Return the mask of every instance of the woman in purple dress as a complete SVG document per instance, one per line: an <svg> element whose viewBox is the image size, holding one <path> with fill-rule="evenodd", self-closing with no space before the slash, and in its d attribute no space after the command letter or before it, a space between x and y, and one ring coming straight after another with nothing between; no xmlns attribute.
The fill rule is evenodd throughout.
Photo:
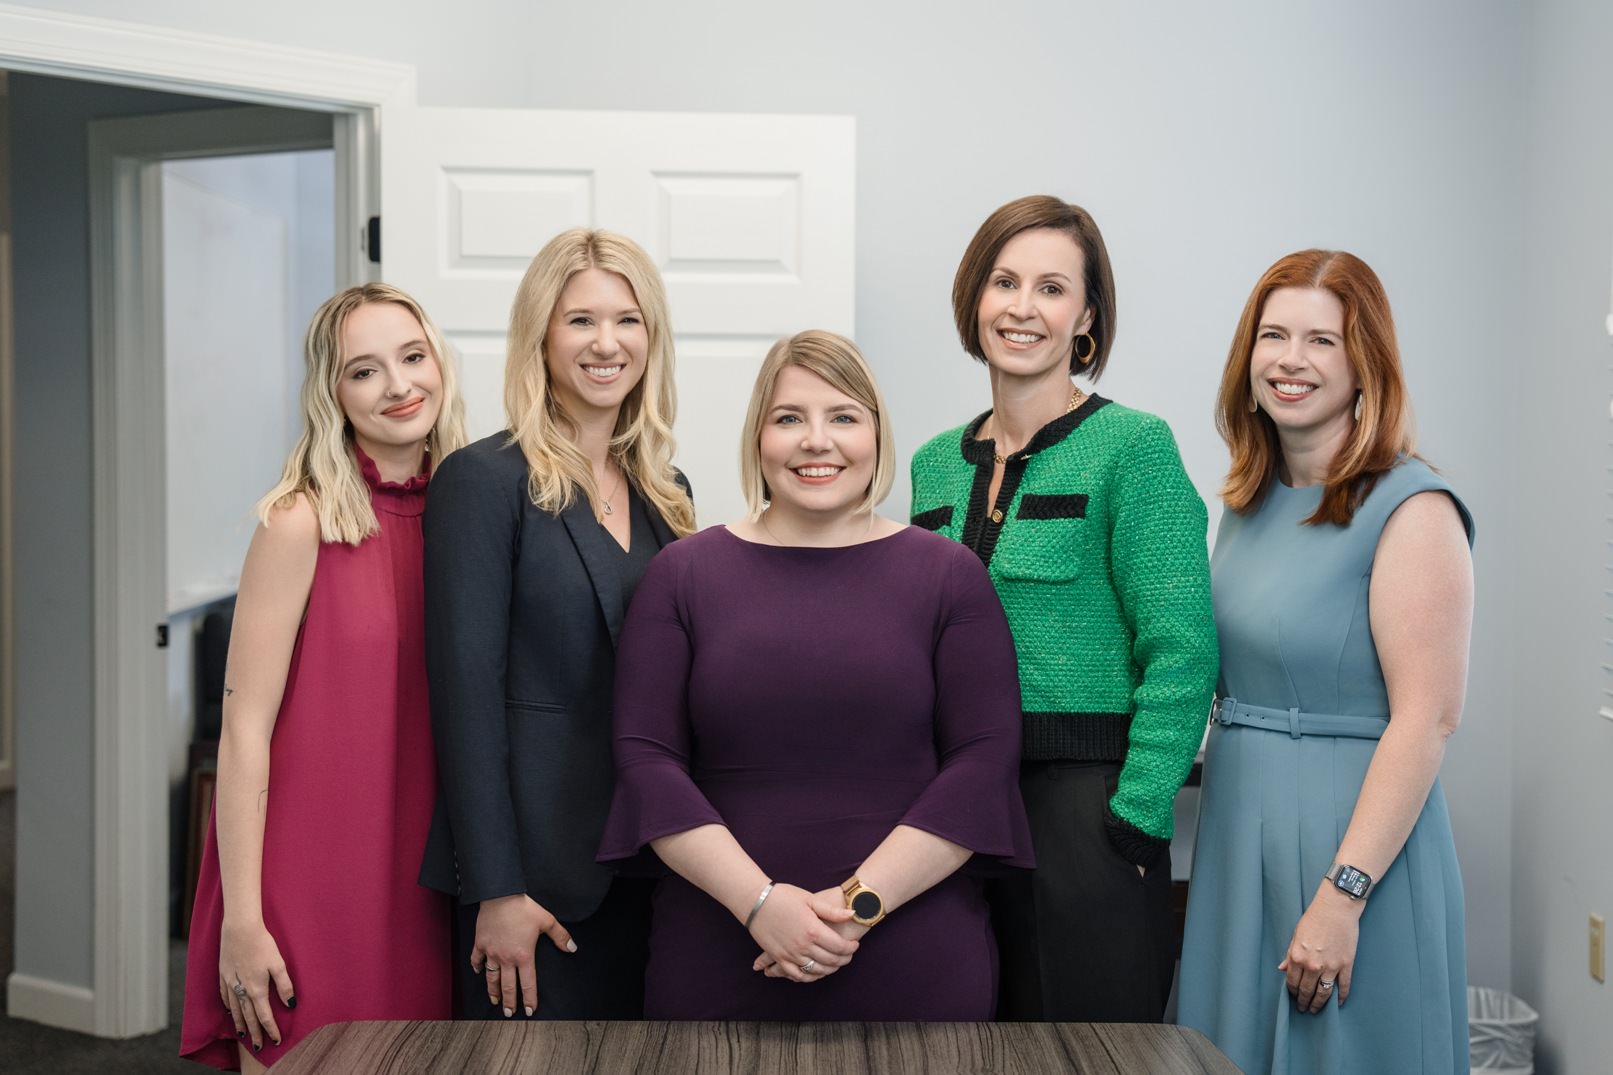
<svg viewBox="0 0 1613 1075"><path fill-rule="evenodd" d="M790 1020L986 1020L995 1008L997 955L981 884L983 869L1034 865L1017 779L1021 726L1014 649L1005 618L982 564L960 545L874 514L893 482L894 446L880 394L865 361L848 339L812 330L777 343L765 360L751 398L742 443L742 477L751 511L747 520L710 529L662 550L643 578L621 635L615 709L618 782L600 858L628 859L648 845L672 871L656 890L644 1013L650 1018Z"/></svg>

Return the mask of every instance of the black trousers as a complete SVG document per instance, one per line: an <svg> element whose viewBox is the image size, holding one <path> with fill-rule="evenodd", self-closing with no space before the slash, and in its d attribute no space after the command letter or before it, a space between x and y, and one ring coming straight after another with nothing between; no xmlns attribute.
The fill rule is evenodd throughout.
<svg viewBox="0 0 1613 1075"><path fill-rule="evenodd" d="M534 1020L635 1020L643 1018L644 974L647 963L652 879L616 879L599 908L585 920L563 922L579 950L573 954L561 951L545 936L540 936L534 956L538 993ZM485 976L475 973L470 966L479 903L456 905L454 940L456 1010L466 1019L503 1019L502 1007L488 1002ZM526 1000L522 997L512 1018L523 1019Z"/></svg>
<svg viewBox="0 0 1613 1075"><path fill-rule="evenodd" d="M1118 781L1119 763L1024 762L1020 781L1038 862L1037 870L987 882L1001 962L998 1019L1010 1021L1094 1021L1159 1022L1163 1017L1178 955L1168 853L1143 876L1112 847L1104 823L1104 811Z"/></svg>

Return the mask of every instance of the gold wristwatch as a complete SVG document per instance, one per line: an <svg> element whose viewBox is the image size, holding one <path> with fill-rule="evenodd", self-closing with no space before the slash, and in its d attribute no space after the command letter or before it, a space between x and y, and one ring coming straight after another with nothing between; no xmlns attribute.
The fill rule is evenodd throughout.
<svg viewBox="0 0 1613 1075"><path fill-rule="evenodd" d="M885 917L886 912L883 900L879 893L863 884L857 877L853 876L842 884L841 888L846 900L847 907L853 911L853 921L868 927L875 925Z"/></svg>

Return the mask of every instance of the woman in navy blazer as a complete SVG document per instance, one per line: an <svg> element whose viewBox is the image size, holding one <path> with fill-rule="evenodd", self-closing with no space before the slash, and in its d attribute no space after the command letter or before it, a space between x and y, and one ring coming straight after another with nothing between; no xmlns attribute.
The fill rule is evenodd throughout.
<svg viewBox="0 0 1613 1075"><path fill-rule="evenodd" d="M433 478L424 519L428 672L441 790L422 870L421 883L451 893L458 902L455 961L465 1017L634 1018L641 1015L649 911L647 883L618 877L594 861L614 786L611 733L616 639L625 610L644 567L661 547L695 529L687 485L671 463L675 396L671 334L663 285L650 258L632 241L609 232L574 229L552 239L530 264L513 301L504 397L509 427L448 457Z"/></svg>

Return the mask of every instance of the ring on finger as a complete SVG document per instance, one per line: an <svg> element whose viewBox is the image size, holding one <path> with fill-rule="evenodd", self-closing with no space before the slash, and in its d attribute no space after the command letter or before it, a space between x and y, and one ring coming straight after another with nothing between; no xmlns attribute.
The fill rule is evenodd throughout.
<svg viewBox="0 0 1613 1075"><path fill-rule="evenodd" d="M799 966L803 973L811 973L817 962L814 958L810 958Z"/></svg>
<svg viewBox="0 0 1613 1075"><path fill-rule="evenodd" d="M485 965L485 972L490 973L498 973L500 969L499 967L489 963Z"/></svg>
<svg viewBox="0 0 1613 1075"><path fill-rule="evenodd" d="M1332 980L1321 980L1318 984L1318 989L1323 992L1331 991L1336 983Z"/></svg>

